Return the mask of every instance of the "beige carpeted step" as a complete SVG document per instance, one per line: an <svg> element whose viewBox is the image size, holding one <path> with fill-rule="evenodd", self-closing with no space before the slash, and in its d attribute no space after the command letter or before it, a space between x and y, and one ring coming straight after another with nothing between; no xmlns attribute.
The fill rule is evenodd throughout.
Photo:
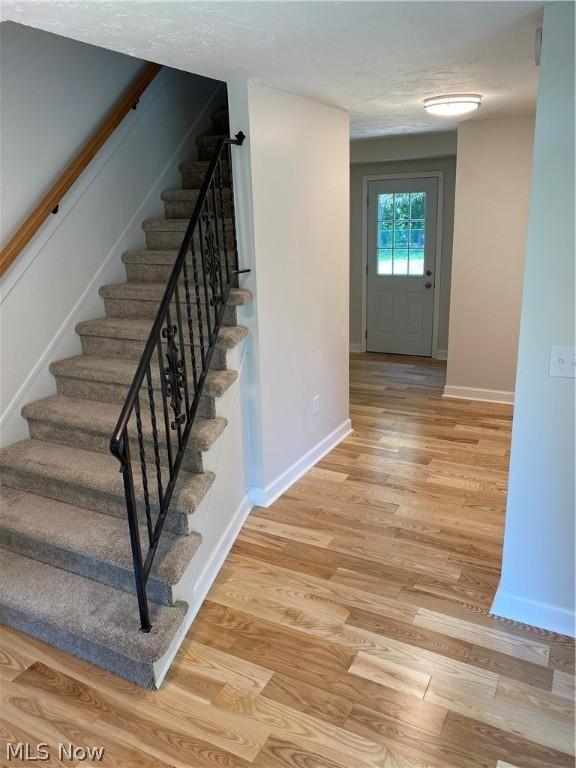
<svg viewBox="0 0 576 768"><path fill-rule="evenodd" d="M0 490L0 547L128 592L135 595L135 581L127 520L100 513L4 486ZM180 537L165 530L161 537L148 581L148 593L152 601L168 605L173 604L172 588L181 578L201 543L201 536L196 533ZM143 550L148 547L148 533L146 527L141 527L140 534Z"/></svg>
<svg viewBox="0 0 576 768"><path fill-rule="evenodd" d="M196 145L198 149L198 156L199 160L211 160L214 155L218 141L222 138L228 136L228 132L223 134L218 133L199 136L196 140Z"/></svg>
<svg viewBox="0 0 576 768"><path fill-rule="evenodd" d="M210 164L208 160L204 161L188 161L180 164L179 169L181 175L182 185L183 189L194 189L198 190L201 188ZM221 162L222 173L224 177L223 182L225 187L229 186L228 164L226 160L222 157Z"/></svg>
<svg viewBox="0 0 576 768"><path fill-rule="evenodd" d="M178 254L177 250L144 250L126 251L122 256L128 282L139 283L161 283L166 285L171 275ZM195 291L196 281L190 253L186 261L187 267L187 274L192 301L195 301ZM201 258L197 256L197 271L200 296L204 297L204 286L201 271ZM235 256L233 250L228 249L229 268L233 268ZM184 279L183 274L180 278L180 283L184 286Z"/></svg>
<svg viewBox="0 0 576 768"><path fill-rule="evenodd" d="M153 664L166 652L186 613L187 604L179 603L172 607L150 602L151 633L141 633L136 599L133 595L94 580L3 549L1 554L2 566L2 578L0 582L0 622L8 625L82 658L147 688L155 688Z"/></svg>
<svg viewBox="0 0 576 768"><path fill-rule="evenodd" d="M55 395L26 405L22 410L22 415L28 420L30 435L34 439L66 445L108 454L110 441L120 413L121 405L69 397L61 395ZM193 473L200 473L204 470L202 454L210 450L225 429L227 421L222 418L207 419L198 417L194 420L182 466L184 470ZM141 398L141 415L142 431L146 460L153 472L154 457L153 428L150 411L144 408L144 400L148 398L145 392ZM154 395L160 463L167 467L168 451L160 391ZM128 425L135 461L137 461L138 441L135 414ZM177 433L170 431L171 451L177 451ZM169 418L173 413L168 408Z"/></svg>
<svg viewBox="0 0 576 768"><path fill-rule="evenodd" d="M145 234L147 249L153 249L166 250L177 249L180 247L189 223L189 219L173 219L163 218L161 219L150 219L145 221L142 226ZM229 218L219 220L220 226L224 225L227 237L231 243L232 232L232 220ZM196 250L200 247L199 235L197 231L192 239Z"/></svg>
<svg viewBox="0 0 576 768"><path fill-rule="evenodd" d="M60 394L78 398L122 405L125 401L138 364L137 359L103 358L91 355L80 355L53 362L50 366L50 371L56 377L57 389ZM231 370L209 370L201 397L199 414L210 419L215 410L215 399L222 396L236 380L238 372ZM160 385L158 367L154 363L151 375L156 404L160 406ZM147 386L142 393L141 406L143 410L148 408Z"/></svg>
<svg viewBox="0 0 576 768"><path fill-rule="evenodd" d="M183 189L169 189L162 192L161 198L164 203L165 215L167 219L189 218L193 215L199 195L199 190L182 188ZM231 216L232 210L229 190L223 187L221 195L219 189L225 185L225 176L221 171L220 175L216 170L215 177L215 185L214 196L211 191L207 200L211 210L215 210L220 216L222 209L226 217Z"/></svg>
<svg viewBox="0 0 576 768"><path fill-rule="evenodd" d="M126 359L139 360L142 354L152 326L152 321L147 319L113 318L106 317L80 323L76 326L76 332L80 335L84 356L113 357ZM245 326L222 326L212 358L211 369L220 371L227 368L227 351L232 350L246 338L248 331ZM200 348L199 343L195 343L196 360L200 360ZM185 327L185 341L188 342L189 338Z"/></svg>
<svg viewBox="0 0 576 768"><path fill-rule="evenodd" d="M30 439L8 446L0 451L0 466L3 484L9 487L52 498L63 502L125 519L126 515L125 493L118 462L111 454L104 454L38 440ZM195 475L181 470L175 489L165 526L167 530L180 534L188 533L190 529L190 518L198 508L213 483L214 476L210 471ZM145 523L143 483L138 461L132 462L137 505L141 521ZM149 477L151 511L155 520L158 513L158 504L154 475L150 470Z"/></svg>
<svg viewBox="0 0 576 768"><path fill-rule="evenodd" d="M148 318L154 321L166 289L166 283L145 283L125 282L102 286L99 290L99 294L104 301L106 316L122 318ZM237 325L236 307L248 303L251 299L251 295L248 291L237 288L232 288L224 315L223 325ZM180 284L179 295L181 317L183 325L187 327L188 320L185 287ZM193 331L198 329L197 310L194 293L190 294ZM202 286L200 307L204 326L207 326L206 297ZM214 324L214 310L210 306L210 322ZM173 302L172 309L173 320L175 320L177 309ZM211 297L212 293L210 290L207 296Z"/></svg>

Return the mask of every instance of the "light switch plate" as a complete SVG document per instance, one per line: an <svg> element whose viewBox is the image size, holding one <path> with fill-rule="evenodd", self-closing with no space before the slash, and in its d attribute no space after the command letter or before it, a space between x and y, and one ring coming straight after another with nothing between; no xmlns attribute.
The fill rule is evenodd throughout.
<svg viewBox="0 0 576 768"><path fill-rule="evenodd" d="M551 350L549 374L552 377L557 377L576 378L576 347L570 346L552 346Z"/></svg>

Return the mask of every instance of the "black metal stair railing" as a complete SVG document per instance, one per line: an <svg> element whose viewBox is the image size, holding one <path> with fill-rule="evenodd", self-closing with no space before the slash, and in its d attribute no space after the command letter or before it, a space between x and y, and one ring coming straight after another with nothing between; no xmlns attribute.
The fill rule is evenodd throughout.
<svg viewBox="0 0 576 768"><path fill-rule="evenodd" d="M242 145L245 137L240 131L234 138L221 138L218 142L177 256L161 302L110 443L110 451L120 462L123 478L141 628L144 632L151 628L147 591L147 582L170 505L232 288L236 285L239 268L234 213L231 145ZM148 541L146 554L141 538L139 521L145 523ZM131 441L137 446L137 457L132 458Z"/></svg>

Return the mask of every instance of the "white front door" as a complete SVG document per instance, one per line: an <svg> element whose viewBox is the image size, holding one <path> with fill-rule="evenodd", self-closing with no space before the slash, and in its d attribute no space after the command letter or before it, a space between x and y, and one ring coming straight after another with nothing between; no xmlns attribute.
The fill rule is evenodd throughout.
<svg viewBox="0 0 576 768"><path fill-rule="evenodd" d="M412 178L369 182L368 188L368 218L367 323L367 350L374 352L431 356L434 307L434 284L436 253L436 237L438 202L438 178Z"/></svg>

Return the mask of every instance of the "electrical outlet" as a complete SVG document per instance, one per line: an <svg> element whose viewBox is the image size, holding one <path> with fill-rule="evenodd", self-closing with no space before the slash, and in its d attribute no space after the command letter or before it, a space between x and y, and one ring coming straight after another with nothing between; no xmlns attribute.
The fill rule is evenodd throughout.
<svg viewBox="0 0 576 768"><path fill-rule="evenodd" d="M549 374L552 377L557 377L576 378L576 347L570 346L552 346L551 350Z"/></svg>
<svg viewBox="0 0 576 768"><path fill-rule="evenodd" d="M320 397L321 396L317 395L313 397L312 410L313 415L317 415L319 413L320 409Z"/></svg>

